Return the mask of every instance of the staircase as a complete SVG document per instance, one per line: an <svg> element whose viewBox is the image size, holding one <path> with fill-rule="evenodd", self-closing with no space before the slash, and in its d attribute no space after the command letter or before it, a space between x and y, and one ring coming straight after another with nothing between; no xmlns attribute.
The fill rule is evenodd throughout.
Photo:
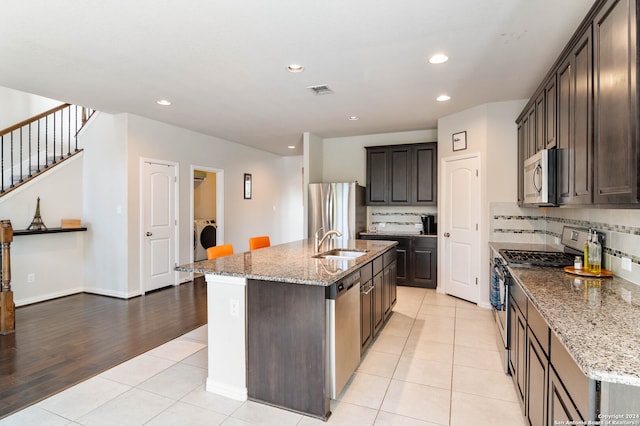
<svg viewBox="0 0 640 426"><path fill-rule="evenodd" d="M59 163L82 151L78 147L78 134L96 110L65 103L0 131L0 198Z"/></svg>

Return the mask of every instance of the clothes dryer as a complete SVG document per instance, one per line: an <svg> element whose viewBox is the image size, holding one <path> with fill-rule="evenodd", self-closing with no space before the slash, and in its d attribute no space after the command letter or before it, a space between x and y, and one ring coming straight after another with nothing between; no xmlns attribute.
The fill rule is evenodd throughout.
<svg viewBox="0 0 640 426"><path fill-rule="evenodd" d="M217 231L217 226L214 219L194 219L194 261L207 260L207 248L217 245L216 235Z"/></svg>

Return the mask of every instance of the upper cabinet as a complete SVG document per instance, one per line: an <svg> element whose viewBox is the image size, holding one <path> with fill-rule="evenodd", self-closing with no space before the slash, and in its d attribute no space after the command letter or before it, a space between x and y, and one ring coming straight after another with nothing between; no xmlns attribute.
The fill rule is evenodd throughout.
<svg viewBox="0 0 640 426"><path fill-rule="evenodd" d="M367 205L435 205L437 201L437 143L367 147Z"/></svg>
<svg viewBox="0 0 640 426"><path fill-rule="evenodd" d="M602 205L638 207L640 203L640 150L638 105L637 74L637 17L636 2L632 0L598 0L594 5L516 122L518 126L518 202L522 204L523 171L524 161L541 149L557 149L556 180L559 205L589 206Z"/></svg>
<svg viewBox="0 0 640 426"><path fill-rule="evenodd" d="M623 204L640 202L638 175L640 164L638 126L637 56L636 2L632 0L608 0L593 20L594 84L594 162L594 204Z"/></svg>

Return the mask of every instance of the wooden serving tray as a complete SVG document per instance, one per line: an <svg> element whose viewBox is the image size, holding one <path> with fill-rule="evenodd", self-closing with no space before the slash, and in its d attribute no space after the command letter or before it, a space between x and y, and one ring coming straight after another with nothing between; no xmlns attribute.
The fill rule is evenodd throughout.
<svg viewBox="0 0 640 426"><path fill-rule="evenodd" d="M564 269L565 272L581 276L588 277L613 277L613 272L609 270L602 269L600 273L598 274L587 271L583 269L576 269L572 266L565 266Z"/></svg>

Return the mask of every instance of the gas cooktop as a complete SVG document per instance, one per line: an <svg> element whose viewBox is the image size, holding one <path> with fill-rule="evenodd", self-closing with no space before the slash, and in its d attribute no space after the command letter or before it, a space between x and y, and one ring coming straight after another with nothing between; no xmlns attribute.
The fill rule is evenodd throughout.
<svg viewBox="0 0 640 426"><path fill-rule="evenodd" d="M542 251L514 250L512 249L503 249L498 251L499 253L509 265L532 266L554 266L556 267L573 265L574 260L574 256L564 252Z"/></svg>

